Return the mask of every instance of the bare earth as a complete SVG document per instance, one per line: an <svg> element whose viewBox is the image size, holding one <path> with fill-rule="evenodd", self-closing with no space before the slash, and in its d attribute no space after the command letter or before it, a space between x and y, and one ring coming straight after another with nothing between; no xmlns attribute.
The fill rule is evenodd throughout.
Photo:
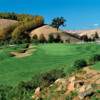
<svg viewBox="0 0 100 100"><path fill-rule="evenodd" d="M29 45L28 49L29 48L30 48L30 50L25 51L27 52L21 53L15 52L11 52L9 53L16 55L12 57L16 58L28 56L33 54L30 52L37 50L35 49L31 49L31 48L35 47L36 46ZM24 48L19 48L22 49L26 49ZM18 48L17 47L17 49L18 49Z"/></svg>
<svg viewBox="0 0 100 100"><path fill-rule="evenodd" d="M16 23L18 21L14 20L4 19L0 19L0 29L1 29L9 25L10 24Z"/></svg>
<svg viewBox="0 0 100 100"><path fill-rule="evenodd" d="M87 37L92 37L97 31L100 38L100 29L96 29L94 30L76 30L78 31L70 30L69 31L67 30L64 31L68 32L72 34L76 34L80 36L85 35L89 36Z"/></svg>
<svg viewBox="0 0 100 100"><path fill-rule="evenodd" d="M49 35L51 32L54 36L55 38L59 32L59 35L60 33L61 38L65 43L66 39L70 38L70 42L79 42L80 40L72 36L66 32L62 31L64 30L58 30L57 32L57 29L52 27L48 25L44 25L44 26L37 28L31 31L30 35L31 39L34 35L35 34L37 34L38 38L42 32L47 40Z"/></svg>

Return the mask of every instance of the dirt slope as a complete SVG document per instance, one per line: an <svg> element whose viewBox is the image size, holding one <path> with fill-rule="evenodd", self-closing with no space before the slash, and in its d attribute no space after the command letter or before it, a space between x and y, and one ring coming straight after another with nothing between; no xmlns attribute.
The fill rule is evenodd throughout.
<svg viewBox="0 0 100 100"><path fill-rule="evenodd" d="M97 30L81 30L75 31L73 30L65 31L73 34L76 34L80 36L84 35L88 35L86 36L90 37L96 33L97 31L100 38L100 29L95 29Z"/></svg>
<svg viewBox="0 0 100 100"><path fill-rule="evenodd" d="M51 33L53 33L54 37L56 37L58 33L59 33L61 37L64 41L69 38L71 39L71 42L76 42L80 41L80 40L76 38L72 35L68 33L61 30L56 31L58 30L57 29L52 27L48 25L44 25L44 26L38 28L32 31L31 31L30 35L31 39L35 33L36 34L38 35L38 38L42 32L46 38L47 39L48 39L48 35Z"/></svg>
<svg viewBox="0 0 100 100"><path fill-rule="evenodd" d="M95 92L98 90L100 90L100 71L96 71L96 70L89 69L89 67L85 67L84 69L83 67L83 72L79 73L73 74L66 78L61 78L55 81L55 83L50 86L46 88L41 91L40 89L37 94L37 90L32 96L32 98L36 98L35 99L40 97L40 95L43 99L46 98L50 97L50 100L100 100L100 96L100 92L99 91L96 95ZM85 95L87 96L81 95L81 96L79 95L87 92L91 92L91 95ZM92 99L94 95L95 98L97 98L95 97L99 98L99 99ZM75 95L75 94L77 90L77 95ZM83 99L81 98L84 97Z"/></svg>
<svg viewBox="0 0 100 100"><path fill-rule="evenodd" d="M10 24L12 24L18 21L6 19L0 19L0 29L4 28L5 27Z"/></svg>

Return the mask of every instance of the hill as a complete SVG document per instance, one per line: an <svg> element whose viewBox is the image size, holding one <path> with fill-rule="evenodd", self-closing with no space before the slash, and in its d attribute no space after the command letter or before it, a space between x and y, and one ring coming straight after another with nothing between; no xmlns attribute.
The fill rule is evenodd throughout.
<svg viewBox="0 0 100 100"><path fill-rule="evenodd" d="M35 15L34 17L34 15L24 14L7 13L0 13L0 19L7 19L13 20L17 20L18 22L10 24L5 27L3 27L0 31L0 40L4 42L6 40L9 42L11 40L17 41L21 43L25 43L30 41L29 38L29 34L30 30L31 30L38 27L42 26L44 24L44 20L42 16ZM3 23L5 22L2 20L2 24Z"/></svg>
<svg viewBox="0 0 100 100"><path fill-rule="evenodd" d="M0 19L0 29L1 29L9 25L10 24L12 24L17 22L19 21L8 19Z"/></svg>
<svg viewBox="0 0 100 100"><path fill-rule="evenodd" d="M32 38L34 34L37 34L38 38L42 32L46 38L47 40L50 33L53 33L54 37L56 37L58 33L60 34L61 38L64 42L69 38L70 38L70 41L73 42L79 42L80 41L79 38L78 38L71 34L67 32L62 31L64 30L58 30L57 32L57 29L52 27L48 25L43 25L45 26L42 26L38 28L31 31L30 36Z"/></svg>
<svg viewBox="0 0 100 100"><path fill-rule="evenodd" d="M98 34L100 38L100 29L96 29L94 30L76 30L78 31L71 30L67 31L69 30L65 31L67 32L81 36L83 35L87 35L89 37L93 36L97 31Z"/></svg>

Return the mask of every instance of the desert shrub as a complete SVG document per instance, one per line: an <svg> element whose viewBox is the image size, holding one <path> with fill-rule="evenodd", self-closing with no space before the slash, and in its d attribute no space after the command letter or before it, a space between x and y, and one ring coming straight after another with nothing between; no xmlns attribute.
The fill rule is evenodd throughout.
<svg viewBox="0 0 100 100"><path fill-rule="evenodd" d="M85 60L81 59L77 60L75 60L73 64L73 68L78 69L80 69L87 66L87 62Z"/></svg>
<svg viewBox="0 0 100 100"><path fill-rule="evenodd" d="M98 54L94 54L92 55L91 55L89 59L89 63L92 64L98 61L100 61L100 55Z"/></svg>

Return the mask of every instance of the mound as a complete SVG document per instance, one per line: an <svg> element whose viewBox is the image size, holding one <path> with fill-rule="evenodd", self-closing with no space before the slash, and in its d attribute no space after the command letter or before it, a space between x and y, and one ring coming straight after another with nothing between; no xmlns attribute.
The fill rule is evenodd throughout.
<svg viewBox="0 0 100 100"><path fill-rule="evenodd" d="M16 20L4 19L0 19L0 29L1 29L9 25L10 24L16 23L17 21Z"/></svg>
<svg viewBox="0 0 100 100"><path fill-rule="evenodd" d="M66 41L66 39L70 38L71 43L72 42L76 42L81 41L73 35L70 34L61 30L56 31L58 30L57 29L52 27L48 25L44 25L44 26L38 28L32 31L31 30L30 37L32 38L34 34L37 34L38 38L42 32L47 40L48 39L48 35L51 33L53 33L54 37L56 37L59 32L60 35L62 40L65 41Z"/></svg>
<svg viewBox="0 0 100 100"><path fill-rule="evenodd" d="M95 29L97 30L84 30L72 31L74 30L66 31L67 32L71 32L69 33L80 35L78 36L87 35L89 37L93 36L97 31L98 34L100 38L100 29Z"/></svg>

